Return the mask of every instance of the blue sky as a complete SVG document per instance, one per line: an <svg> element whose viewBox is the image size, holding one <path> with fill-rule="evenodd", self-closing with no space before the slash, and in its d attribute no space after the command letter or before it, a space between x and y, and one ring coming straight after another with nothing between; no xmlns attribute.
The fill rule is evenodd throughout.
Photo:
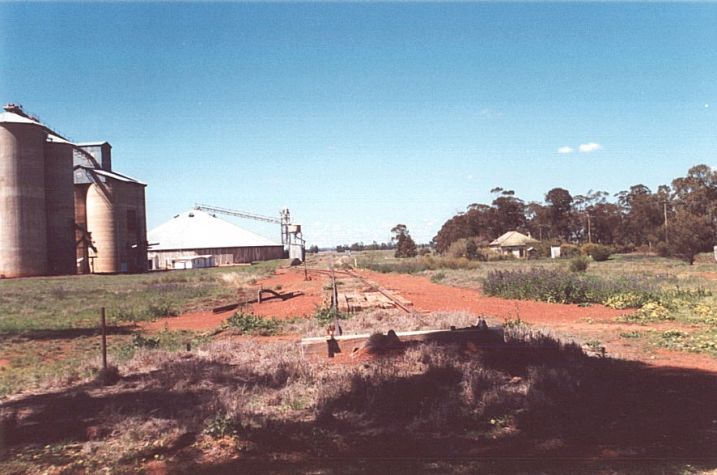
<svg viewBox="0 0 717 475"><path fill-rule="evenodd" d="M147 183L148 227L153 228L199 201L273 216L286 206L303 226L309 244L328 245L389 240L391 226L403 222L421 243L431 239L444 221L473 202L491 202L491 187L511 188L524 200L542 200L545 192L559 185L578 195L592 189L614 193L640 182L654 189L699 163L717 166L717 4L558 3L401 3L198 3L0 3L0 101L20 103L60 133L75 141L108 140L113 146L114 168ZM240 225L278 239L278 230L250 221L235 221Z"/></svg>

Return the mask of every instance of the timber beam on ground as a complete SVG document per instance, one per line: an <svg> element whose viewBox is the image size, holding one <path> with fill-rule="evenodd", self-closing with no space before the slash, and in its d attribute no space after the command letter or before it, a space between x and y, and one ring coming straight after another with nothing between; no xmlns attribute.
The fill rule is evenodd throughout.
<svg viewBox="0 0 717 475"><path fill-rule="evenodd" d="M390 336L395 337L395 344L390 349L396 349L408 343L419 342L458 343L472 341L478 346L488 346L504 343L503 327L477 327L425 330L398 332L389 331L386 335L375 333L350 334L337 336L304 337L300 342L301 347L304 354L320 355L325 354L327 345L334 348L334 352L338 353L345 349L350 349L349 353L354 353L366 346L369 340L377 336L386 337Z"/></svg>

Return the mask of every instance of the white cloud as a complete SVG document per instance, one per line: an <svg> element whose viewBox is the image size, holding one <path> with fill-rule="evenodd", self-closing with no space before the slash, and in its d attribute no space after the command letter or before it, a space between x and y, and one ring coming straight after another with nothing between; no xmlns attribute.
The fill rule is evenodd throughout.
<svg viewBox="0 0 717 475"><path fill-rule="evenodd" d="M557 152L560 154L569 154L573 152L575 150L571 147L566 145L559 148Z"/></svg>
<svg viewBox="0 0 717 475"><path fill-rule="evenodd" d="M578 150L582 153L589 153L602 149L602 147L599 143L589 142L591 143L584 144L580 144L578 148Z"/></svg>

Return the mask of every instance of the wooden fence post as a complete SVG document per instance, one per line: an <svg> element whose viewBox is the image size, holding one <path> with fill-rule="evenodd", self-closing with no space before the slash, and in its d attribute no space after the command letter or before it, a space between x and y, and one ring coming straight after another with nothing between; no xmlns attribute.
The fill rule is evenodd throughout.
<svg viewBox="0 0 717 475"><path fill-rule="evenodd" d="M107 352L106 329L106 324L105 307L101 307L101 332L102 340L101 338L102 360L102 366L103 370L107 371Z"/></svg>

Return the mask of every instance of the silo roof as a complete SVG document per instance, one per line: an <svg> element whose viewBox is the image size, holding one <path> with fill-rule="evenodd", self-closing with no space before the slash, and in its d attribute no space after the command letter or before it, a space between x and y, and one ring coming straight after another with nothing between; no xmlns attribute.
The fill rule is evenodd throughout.
<svg viewBox="0 0 717 475"><path fill-rule="evenodd" d="M20 109L15 109L7 110L7 108L12 106L6 106L6 110L0 112L0 123L32 124L37 125L46 130L51 137L48 137L50 141L54 142L69 143L59 134L51 129L46 125L42 123L38 120L23 113L12 112L15 110L22 110Z"/></svg>
<svg viewBox="0 0 717 475"><path fill-rule="evenodd" d="M45 127L44 125L37 121L19 114L12 112L4 111L0 113L0 123L13 123L34 124L39 125Z"/></svg>
<svg viewBox="0 0 717 475"><path fill-rule="evenodd" d="M151 246L151 251L244 247L280 246L282 245L246 230L203 211L191 210L178 215L171 220L148 232L148 242L157 244Z"/></svg>

